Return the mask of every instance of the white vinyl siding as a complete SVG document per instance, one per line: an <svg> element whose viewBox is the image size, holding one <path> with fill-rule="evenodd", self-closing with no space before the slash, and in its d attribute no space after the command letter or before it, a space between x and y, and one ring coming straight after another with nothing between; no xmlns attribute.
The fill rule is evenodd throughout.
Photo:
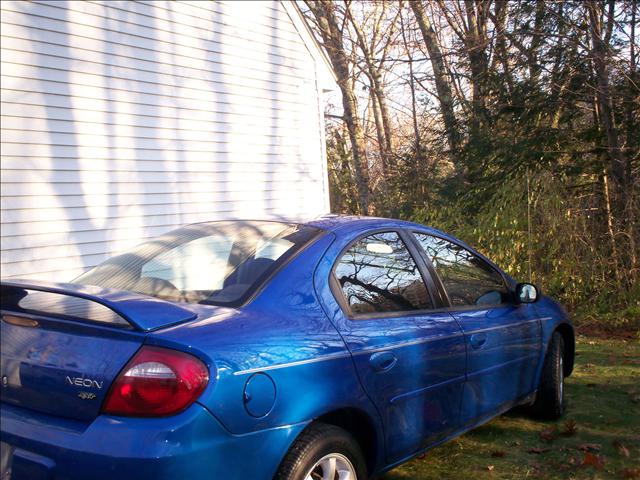
<svg viewBox="0 0 640 480"><path fill-rule="evenodd" d="M187 223L227 218L311 217L328 211L321 91L326 82L327 70L293 6L276 1L246 2L81 1L59 2L2 1L1 8L2 111L1 246L2 277L28 277L67 282L86 269L143 240Z"/></svg>

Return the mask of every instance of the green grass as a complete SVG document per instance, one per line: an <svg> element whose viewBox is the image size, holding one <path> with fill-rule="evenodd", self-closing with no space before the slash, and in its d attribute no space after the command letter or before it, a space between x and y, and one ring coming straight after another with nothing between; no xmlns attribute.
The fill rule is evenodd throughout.
<svg viewBox="0 0 640 480"><path fill-rule="evenodd" d="M609 340L579 337L577 341L576 368L566 383L567 408L564 418L554 422L535 421L521 412L510 412L462 436L428 452L425 457L420 457L386 474L382 480L435 479L519 479L532 478L555 479L640 479L640 342L636 340Z"/></svg>

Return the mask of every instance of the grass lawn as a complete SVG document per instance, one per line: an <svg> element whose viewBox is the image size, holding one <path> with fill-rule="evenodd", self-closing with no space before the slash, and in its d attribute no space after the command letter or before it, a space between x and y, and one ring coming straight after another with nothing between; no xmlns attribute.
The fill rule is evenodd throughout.
<svg viewBox="0 0 640 480"><path fill-rule="evenodd" d="M386 474L382 480L435 479L523 479L528 478L561 479L640 479L640 342L636 340L608 340L580 336L577 340L576 366L572 375L566 382L565 389L567 404L564 418L555 422L534 421L521 412L508 413L464 435L428 452L424 457L418 458Z"/></svg>

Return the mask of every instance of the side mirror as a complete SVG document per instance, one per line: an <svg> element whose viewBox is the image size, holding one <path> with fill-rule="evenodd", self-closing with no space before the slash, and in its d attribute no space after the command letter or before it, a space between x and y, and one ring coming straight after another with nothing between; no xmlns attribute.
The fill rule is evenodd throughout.
<svg viewBox="0 0 640 480"><path fill-rule="evenodd" d="M515 296L518 303L532 303L536 302L539 298L539 293L537 287L532 284L528 283L518 283L515 289Z"/></svg>

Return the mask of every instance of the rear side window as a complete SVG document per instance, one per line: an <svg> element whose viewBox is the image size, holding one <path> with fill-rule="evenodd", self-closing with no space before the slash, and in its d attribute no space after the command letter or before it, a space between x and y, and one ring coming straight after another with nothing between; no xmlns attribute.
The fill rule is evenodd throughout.
<svg viewBox="0 0 640 480"><path fill-rule="evenodd" d="M415 236L426 253L441 280L453 306L495 305L508 302L509 297L501 275L487 263L471 252L458 245L440 238L429 235L416 233Z"/></svg>
<svg viewBox="0 0 640 480"><path fill-rule="evenodd" d="M427 309L434 307L414 259L396 232L384 232L371 235L357 241L348 248L336 265L334 272L347 303L354 314L364 314L378 312L398 312Z"/></svg>

